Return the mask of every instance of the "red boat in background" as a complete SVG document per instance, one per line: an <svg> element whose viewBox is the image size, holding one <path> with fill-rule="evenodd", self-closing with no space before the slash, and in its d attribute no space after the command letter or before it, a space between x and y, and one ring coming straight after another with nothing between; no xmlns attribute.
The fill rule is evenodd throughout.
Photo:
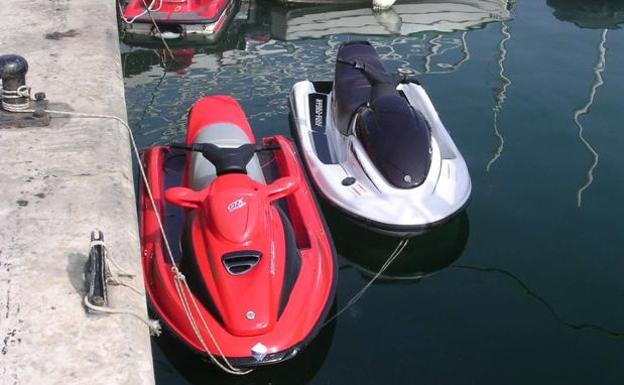
<svg viewBox="0 0 624 385"><path fill-rule="evenodd" d="M195 36L208 41L214 41L227 26L230 19L235 15L240 4L240 0L130 0L123 10L122 19L124 23L122 28L125 34L147 36L162 39L177 39Z"/></svg>
<svg viewBox="0 0 624 385"><path fill-rule="evenodd" d="M323 218L311 191L291 141L284 136L271 136L257 144L243 111L235 100L226 96L211 96L200 99L190 110L186 143L152 147L144 151L143 160L150 189L172 251L170 255L146 187L142 186L140 202L144 276L150 305L172 333L193 350L238 367L264 365L292 358L317 334L333 302L337 275L335 251Z"/></svg>

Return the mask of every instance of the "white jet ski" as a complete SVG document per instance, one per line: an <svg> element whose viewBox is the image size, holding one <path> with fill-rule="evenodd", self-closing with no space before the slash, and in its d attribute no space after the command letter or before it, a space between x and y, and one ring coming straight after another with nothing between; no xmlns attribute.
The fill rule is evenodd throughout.
<svg viewBox="0 0 624 385"><path fill-rule="evenodd" d="M381 232L402 233L416 233L434 225L445 222L462 211L467 204L471 190L471 181L465 161L445 128L424 89L415 81L407 79L398 80L394 74L390 74L369 42L346 42L339 48L334 82L320 82L302 81L295 84L290 97L294 136L299 144L302 157L317 190L328 202L359 222Z"/></svg>

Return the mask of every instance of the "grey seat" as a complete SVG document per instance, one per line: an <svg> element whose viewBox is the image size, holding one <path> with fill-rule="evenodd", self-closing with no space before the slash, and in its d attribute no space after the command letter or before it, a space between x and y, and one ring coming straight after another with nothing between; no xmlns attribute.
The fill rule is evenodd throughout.
<svg viewBox="0 0 624 385"><path fill-rule="evenodd" d="M195 140L196 143L212 143L220 147L237 147L251 142L243 129L231 123L216 123L203 128L197 136ZM189 184L191 188L198 191L203 189L209 185L216 177L216 170L213 164L203 157L202 153L194 152L192 154L190 179ZM261 183L266 183L258 157L255 154L247 166L247 174L253 179Z"/></svg>

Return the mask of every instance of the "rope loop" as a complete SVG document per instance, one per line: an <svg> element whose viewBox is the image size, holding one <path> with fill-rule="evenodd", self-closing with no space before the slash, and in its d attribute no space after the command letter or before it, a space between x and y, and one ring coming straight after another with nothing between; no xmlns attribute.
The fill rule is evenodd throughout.
<svg viewBox="0 0 624 385"><path fill-rule="evenodd" d="M128 309L124 309L108 307L99 306L94 304L89 301L88 296L84 296L84 305L89 309L95 312L111 314L124 314L132 316L136 318L145 324L149 329L150 335L155 336L161 335L162 331L162 327L159 321L157 320L146 318L139 314L133 311Z"/></svg>
<svg viewBox="0 0 624 385"><path fill-rule="evenodd" d="M10 112L24 112L29 109L30 105L31 95L31 87L25 86L27 85L23 85L14 90L6 90L0 86L0 96L2 101L1 105L4 110ZM26 102L17 104L15 103L9 103L6 101L11 100L19 99L22 98L27 98Z"/></svg>

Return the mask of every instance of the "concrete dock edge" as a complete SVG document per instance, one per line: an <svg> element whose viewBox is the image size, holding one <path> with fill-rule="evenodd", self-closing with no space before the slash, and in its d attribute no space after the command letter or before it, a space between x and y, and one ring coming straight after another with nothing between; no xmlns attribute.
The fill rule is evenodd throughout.
<svg viewBox="0 0 624 385"><path fill-rule="evenodd" d="M127 283L143 290L131 152L127 131L120 123L109 119L54 117L49 128L0 129L0 347L0 384L154 384L154 377L148 328L136 318L125 315L87 315L81 301L85 294L83 273L88 254L90 232L97 228L103 231L109 253L127 270L137 275ZM75 112L114 115L126 120L124 89L118 42L115 1L71 0L14 0L4 2L0 8L0 54L19 54L30 62L27 83L36 91L44 91L54 107L63 104ZM130 309L146 316L145 297L122 286L110 286L110 305L116 308Z"/></svg>

